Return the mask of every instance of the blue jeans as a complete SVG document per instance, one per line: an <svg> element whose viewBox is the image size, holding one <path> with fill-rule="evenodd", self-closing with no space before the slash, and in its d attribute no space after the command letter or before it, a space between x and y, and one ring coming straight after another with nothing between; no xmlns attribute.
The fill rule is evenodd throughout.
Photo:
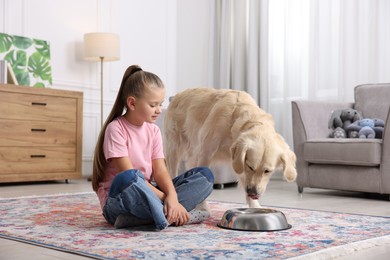
<svg viewBox="0 0 390 260"><path fill-rule="evenodd" d="M111 185L108 198L103 210L103 214L108 223L114 224L118 216L122 214L129 214L143 220L149 220L154 223L157 229L161 230L166 228L169 224L164 213L163 207L163 203L146 183L143 175L139 170L131 169L118 174L114 179ZM179 201L188 212L195 208L198 204L205 200L211 193L213 188L214 176L208 167L198 167L192 169L173 179L173 183L177 193Z"/></svg>

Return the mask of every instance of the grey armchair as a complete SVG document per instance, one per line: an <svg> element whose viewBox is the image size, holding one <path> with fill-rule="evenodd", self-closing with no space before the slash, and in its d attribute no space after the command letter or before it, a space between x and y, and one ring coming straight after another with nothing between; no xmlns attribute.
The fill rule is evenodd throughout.
<svg viewBox="0 0 390 260"><path fill-rule="evenodd" d="M366 192L384 194L390 194L390 118L389 114L390 104L390 84L370 84L360 85L354 88L355 102L292 101L292 114L294 150L297 157L297 166L298 174L297 179L298 191L302 193L304 187ZM338 138L328 138L328 119L333 110L352 108L362 112L364 118L379 118L385 121L385 125L382 139Z"/></svg>

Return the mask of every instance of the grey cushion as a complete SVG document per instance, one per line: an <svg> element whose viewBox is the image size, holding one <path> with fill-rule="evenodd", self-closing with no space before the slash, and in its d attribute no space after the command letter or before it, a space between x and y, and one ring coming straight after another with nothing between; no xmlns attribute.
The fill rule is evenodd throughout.
<svg viewBox="0 0 390 260"><path fill-rule="evenodd" d="M380 165L381 161L382 139L358 139L360 138L352 139L341 138L339 139L323 138L321 139L312 139L304 142L304 151L303 156L304 160L310 163L325 164L351 165L360 166L373 166Z"/></svg>

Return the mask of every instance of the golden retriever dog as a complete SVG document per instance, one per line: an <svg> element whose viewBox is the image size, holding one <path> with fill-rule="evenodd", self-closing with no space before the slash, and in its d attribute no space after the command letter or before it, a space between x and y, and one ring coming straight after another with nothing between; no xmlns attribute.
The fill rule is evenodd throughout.
<svg viewBox="0 0 390 260"><path fill-rule="evenodd" d="M179 165L183 160L186 169L198 166L212 166L215 162L222 161L231 162L232 167L237 174L240 183L246 191L246 201L250 208L260 207L258 200L265 190L271 176L277 168L283 169L283 175L287 181L295 181L297 173L295 167L296 157L282 137L275 130L272 116L260 109L252 97L247 92L227 89L199 88L194 88L183 91L174 96L167 109L164 121L164 143L167 167L172 177L177 176Z"/></svg>

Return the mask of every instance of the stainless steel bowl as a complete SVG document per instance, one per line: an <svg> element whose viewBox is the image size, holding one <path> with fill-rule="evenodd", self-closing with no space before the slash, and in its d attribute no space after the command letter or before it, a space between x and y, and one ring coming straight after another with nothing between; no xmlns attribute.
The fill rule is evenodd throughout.
<svg viewBox="0 0 390 260"><path fill-rule="evenodd" d="M271 209L263 208L238 208L232 209L226 211L223 216L221 220L217 225L222 228L245 231L276 231L285 230L291 228L291 224L288 224L287 220L284 214L280 211Z"/></svg>

